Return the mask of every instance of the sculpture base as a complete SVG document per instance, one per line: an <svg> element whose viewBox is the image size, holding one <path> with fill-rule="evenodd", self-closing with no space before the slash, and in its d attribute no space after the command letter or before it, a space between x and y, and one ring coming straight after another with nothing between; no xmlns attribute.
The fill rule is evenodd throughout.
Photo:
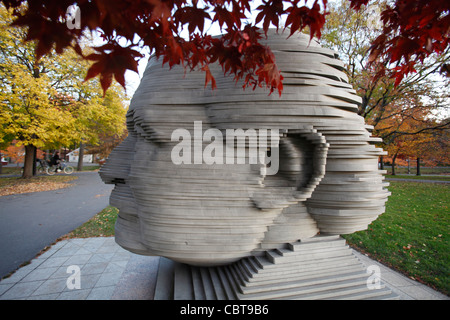
<svg viewBox="0 0 450 320"><path fill-rule="evenodd" d="M274 299L289 300L299 299L310 300L333 299L357 300L362 299L398 299L396 295L365 268L346 244L345 240L338 236L316 236L316 237L288 244L286 248L267 251L263 256L245 258L231 265L219 267L194 267L161 258L154 299L159 300L267 300Z"/></svg>

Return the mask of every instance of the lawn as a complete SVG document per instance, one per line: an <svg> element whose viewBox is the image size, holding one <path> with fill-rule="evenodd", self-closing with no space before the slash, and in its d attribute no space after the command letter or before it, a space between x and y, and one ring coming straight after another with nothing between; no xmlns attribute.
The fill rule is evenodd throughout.
<svg viewBox="0 0 450 320"><path fill-rule="evenodd" d="M450 223L449 206L450 208L449 185L429 183L399 182L390 182L389 189L392 193L387 203L386 212L371 224L367 230L344 236L352 247L367 254L373 258L405 274L411 278L427 284L448 295L450 291L449 227Z"/></svg>
<svg viewBox="0 0 450 320"><path fill-rule="evenodd" d="M115 222L117 218L118 213L118 209L112 206L108 206L96 215L81 226L74 230L63 238L82 238L104 236L114 236L114 228Z"/></svg>

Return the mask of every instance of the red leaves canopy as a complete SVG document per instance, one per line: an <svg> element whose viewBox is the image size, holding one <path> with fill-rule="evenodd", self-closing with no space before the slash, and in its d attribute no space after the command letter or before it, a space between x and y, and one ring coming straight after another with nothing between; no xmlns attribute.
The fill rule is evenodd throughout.
<svg viewBox="0 0 450 320"><path fill-rule="evenodd" d="M397 86L406 74L415 72L414 65L417 63L423 63L425 58L434 53L439 54L443 53L449 45L450 37L450 2L438 0L397 0L393 6L388 6L381 14L381 19L384 25L383 32L373 43L371 51L371 60L375 60L377 56L382 56L386 57L390 63L395 65L393 74L396 79Z"/></svg>
<svg viewBox="0 0 450 320"><path fill-rule="evenodd" d="M222 65L224 72L233 74L237 80L244 79L244 86L267 86L271 92L275 90L282 94L282 77L270 48L260 44L260 40L271 24L277 26L282 17L286 17L286 27L291 29L290 34L309 26L311 37L320 37L326 14L327 0L316 0L308 8L305 0L264 0L257 9L256 23L262 22L262 31L250 24L241 27L251 10L249 0L156 0L82 0L74 1L80 10L79 28L67 28L66 13L73 0L2 0L5 6L15 9L16 18L14 25L28 27L28 40L37 41L36 54L38 58L48 53L54 47L58 53L71 45L82 55L79 45L85 30L98 30L107 44L93 48L97 52L84 58L94 61L86 76L86 80L99 75L103 89L107 89L114 77L120 84L125 85L124 74L126 70L137 71L137 60L142 56L137 49L145 46L171 66L181 64L188 68L199 68L206 72L205 84L211 83L213 89L216 83L207 66L216 60ZM393 6L383 11L384 32L374 43L372 50L372 60L379 55L389 55L392 63L398 63L396 70L400 76L413 70L414 61L421 61L432 52L443 52L448 45L449 25L449 1L433 0L396 0ZM225 30L222 36L214 37L204 34L205 23L208 19ZM370 0L349 0L356 11ZM182 30L187 26L188 38L182 37ZM126 39L126 45L120 44ZM28 6L23 9L24 2Z"/></svg>
<svg viewBox="0 0 450 320"><path fill-rule="evenodd" d="M29 27L27 40L37 41L37 56L46 55L53 47L59 52L72 45L81 54L79 44L84 30L99 30L107 44L94 48L97 52L84 58L95 61L87 73L86 80L99 75L104 90L110 85L113 77L124 86L124 72L128 69L137 71L137 59L141 57L137 49L145 46L171 66L181 64L188 68L199 68L205 71L206 77L205 82L216 86L208 67L211 62L217 61L222 65L224 72L233 74L237 80L244 79L244 86L266 85L271 91L275 90L282 91L282 77L276 65L274 56L269 48L259 43L263 33L252 25L241 26L250 12L250 0L205 0L201 2L194 0L118 0L114 1L102 0L79 0L75 3L80 9L80 28L68 28L66 24L66 12L68 7L73 4L74 0L29 0L26 10L19 10L26 0L3 0L4 5L17 9L14 25ZM295 8L300 1L265 0L258 8L257 22L263 21L263 31L267 32L271 22L277 25L283 13L283 3ZM319 2L326 6L326 0L316 0L312 10L291 11L289 22L302 27L310 26L315 34L319 34L324 21L319 10ZM225 30L222 37L212 37L204 34L205 22L209 20ZM181 31L185 26L190 35L188 39L181 37ZM126 46L119 45L120 38L128 41Z"/></svg>

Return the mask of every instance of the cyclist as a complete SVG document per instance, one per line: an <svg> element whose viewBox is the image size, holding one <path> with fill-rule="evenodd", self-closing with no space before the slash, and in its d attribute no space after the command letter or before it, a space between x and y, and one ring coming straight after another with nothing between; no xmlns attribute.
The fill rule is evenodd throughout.
<svg viewBox="0 0 450 320"><path fill-rule="evenodd" d="M60 166L61 160L59 154L59 153L60 152L56 151L51 160L51 165L57 166L56 167L55 172L58 172L56 171L61 170L61 164Z"/></svg>

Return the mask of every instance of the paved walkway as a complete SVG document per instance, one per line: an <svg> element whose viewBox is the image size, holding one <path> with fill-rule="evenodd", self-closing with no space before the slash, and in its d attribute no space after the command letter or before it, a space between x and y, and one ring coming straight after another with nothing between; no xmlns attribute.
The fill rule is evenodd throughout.
<svg viewBox="0 0 450 320"><path fill-rule="evenodd" d="M116 244L113 237L99 237L101 238L71 239L58 242L33 260L27 265L19 269L9 277L0 281L0 300L7 300L17 299L22 300L38 299L53 300L153 300L159 263L159 258L136 255L124 250ZM448 297L422 284L412 280L378 263L359 253L355 252L356 256L367 266L374 265L379 266L381 273L381 280L397 294L401 300L448 300ZM79 269L79 277L75 273Z"/></svg>
<svg viewBox="0 0 450 320"><path fill-rule="evenodd" d="M0 197L0 279L23 263L32 259L45 247L55 242L55 240L80 226L106 207L109 203L109 196L113 187L102 182L97 172L86 171L73 173L78 178L70 182L70 187L61 189L41 192L18 194Z"/></svg>

